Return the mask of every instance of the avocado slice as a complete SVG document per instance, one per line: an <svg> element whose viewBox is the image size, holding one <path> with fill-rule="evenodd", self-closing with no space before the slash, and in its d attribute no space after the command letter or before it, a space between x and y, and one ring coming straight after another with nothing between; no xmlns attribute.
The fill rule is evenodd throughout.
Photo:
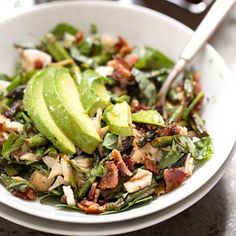
<svg viewBox="0 0 236 236"><path fill-rule="evenodd" d="M165 125L164 119L163 118L159 112L155 110L142 110L132 114L132 121L138 123L144 123L148 124L161 126L164 127Z"/></svg>
<svg viewBox="0 0 236 236"><path fill-rule="evenodd" d="M62 152L68 154L72 154L76 152L74 144L62 132L58 127L54 121L48 109L43 96L43 83L44 79L48 74L47 70L42 70L34 75L30 80L27 85L24 96L23 101L24 107L30 117L34 123L37 129L43 134Z"/></svg>
<svg viewBox="0 0 236 236"><path fill-rule="evenodd" d="M103 109L107 107L110 101L110 97L108 92L103 82L107 80L107 78L103 77L98 73L96 71L90 70L86 70L86 71L82 73L82 77L79 88L81 101L86 112L90 114L92 116L97 112L98 108L99 108Z"/></svg>
<svg viewBox="0 0 236 236"><path fill-rule="evenodd" d="M131 136L132 134L131 123L132 125L132 117L130 107L126 101L123 102L108 106L104 112L104 119L107 125L109 125L109 130L113 133L122 136Z"/></svg>
<svg viewBox="0 0 236 236"><path fill-rule="evenodd" d="M56 67L54 68L48 68L47 70L49 75L44 78L43 87L43 93L46 104L55 122L58 126L69 139L78 147L83 151L89 154L93 153L101 141L99 136L96 130L90 117L86 114L82 105L80 99L79 93L73 79L69 73L68 69L61 67Z"/></svg>

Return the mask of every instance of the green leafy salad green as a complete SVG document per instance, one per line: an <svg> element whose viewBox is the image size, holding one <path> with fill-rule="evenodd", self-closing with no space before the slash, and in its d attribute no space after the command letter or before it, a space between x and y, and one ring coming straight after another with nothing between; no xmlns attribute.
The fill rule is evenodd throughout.
<svg viewBox="0 0 236 236"><path fill-rule="evenodd" d="M204 100L204 94L201 89L199 73L189 70L184 72L179 78L176 86L169 89L165 106L168 115L163 117L163 110L158 99L158 93L173 64L169 58L159 51L148 46L133 46L124 38L98 32L95 25L91 25L90 33L86 37L82 31L66 23L60 23L43 37L37 45L27 44L15 44L19 57L14 76L0 74L0 111L0 182L11 194L26 200L34 200L38 198L45 202L51 199L58 200L56 207L77 210L90 214L104 214L120 212L152 200L175 189L193 174L194 166L199 162L209 159L213 154L212 141L205 127L205 123L201 116L201 110Z"/></svg>

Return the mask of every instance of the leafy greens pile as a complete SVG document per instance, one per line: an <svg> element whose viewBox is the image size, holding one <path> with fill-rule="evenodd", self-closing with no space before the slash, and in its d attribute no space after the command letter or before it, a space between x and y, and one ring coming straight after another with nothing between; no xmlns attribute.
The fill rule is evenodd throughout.
<svg viewBox="0 0 236 236"><path fill-rule="evenodd" d="M170 88L166 101L167 119L163 119L161 106L158 101L158 93L173 64L171 60L159 51L147 46L132 47L124 37L116 37L98 32L95 25L91 25L90 34L85 37L82 31L66 23L61 23L48 33L38 45L26 44L16 44L20 58L17 64L16 73L13 77L4 74L0 75L1 92L0 97L0 181L13 195L28 200L35 200L38 196L42 202L50 198L58 199L58 207L65 207L93 214L105 214L118 212L151 200L176 188L191 175L197 162L211 158L213 151L212 142L206 130L204 121L201 116L204 94L201 89L199 74L193 71L186 71L175 87Z"/></svg>

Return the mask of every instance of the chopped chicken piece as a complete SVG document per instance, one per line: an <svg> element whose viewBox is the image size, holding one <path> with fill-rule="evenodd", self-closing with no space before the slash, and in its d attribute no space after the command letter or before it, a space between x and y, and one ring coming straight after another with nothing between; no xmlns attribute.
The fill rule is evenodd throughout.
<svg viewBox="0 0 236 236"><path fill-rule="evenodd" d="M23 60L23 69L26 71L31 71L35 69L41 69L43 68L52 62L52 57L48 54L44 52L37 49L27 49L22 51L21 56Z"/></svg>
<svg viewBox="0 0 236 236"><path fill-rule="evenodd" d="M145 163L145 159L147 159L152 160L155 164L160 158L161 153L157 148L151 147L153 146L149 143L148 142L145 146L141 147L134 147L132 152L131 156L134 162L139 164L143 164Z"/></svg>
<svg viewBox="0 0 236 236"><path fill-rule="evenodd" d="M127 192L132 193L140 190L147 186L150 186L152 181L152 173L150 171L144 170L139 168L136 174L136 175L129 179L130 180L126 182L125 181L124 186Z"/></svg>
<svg viewBox="0 0 236 236"><path fill-rule="evenodd" d="M66 199L66 201L67 205L71 206L75 206L76 204L73 191L71 188L71 186L63 186L63 191L65 195Z"/></svg>

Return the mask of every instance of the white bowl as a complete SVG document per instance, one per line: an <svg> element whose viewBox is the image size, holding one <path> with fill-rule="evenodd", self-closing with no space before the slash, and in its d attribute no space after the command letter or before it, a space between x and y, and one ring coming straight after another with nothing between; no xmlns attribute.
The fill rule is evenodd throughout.
<svg viewBox="0 0 236 236"><path fill-rule="evenodd" d="M0 67L3 72L11 73L15 65L16 57L16 51L12 45L17 42L34 42L42 38L42 36L60 22L68 22L76 26L85 32L88 32L90 23L96 23L100 32L104 32L116 35L122 35L130 42L136 45L146 44L151 46L160 50L174 60L178 58L179 53L191 36L192 31L183 25L164 15L151 10L136 6L126 6L111 2L64 2L47 4L36 7L31 10L13 17L0 24ZM236 132L234 103L236 99L235 86L234 82L228 69L224 62L212 47L207 46L198 56L193 63L194 67L203 74L201 82L206 96L209 100L205 106L203 115L206 121L206 125L214 142L215 153L212 159L199 165L196 169L192 177L187 180L182 186L146 205L123 212L111 215L102 215L96 216L56 209L54 206L46 205L42 205L38 202L29 202L16 198L6 191L4 187L0 186L0 201L5 204L26 213L40 217L59 221L77 223L103 223L114 222L131 219L149 214L166 208L180 201L189 196L196 191L202 186L221 168L232 148L235 140L235 130Z"/></svg>

